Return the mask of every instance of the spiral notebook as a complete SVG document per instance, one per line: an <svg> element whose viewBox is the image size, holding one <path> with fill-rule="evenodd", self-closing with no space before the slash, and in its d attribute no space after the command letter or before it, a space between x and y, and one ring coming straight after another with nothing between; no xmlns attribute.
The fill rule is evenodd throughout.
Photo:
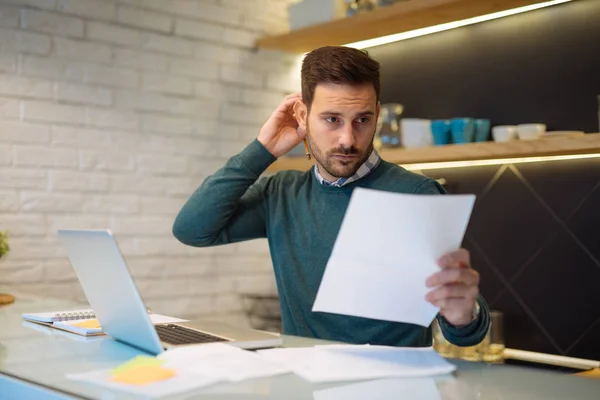
<svg viewBox="0 0 600 400"><path fill-rule="evenodd" d="M64 330L85 336L104 335L99 323L95 318L95 313L90 309L83 309L81 310L75 310L51 312L22 314L22 318L28 321L50 326L59 329Z"/></svg>
<svg viewBox="0 0 600 400"><path fill-rule="evenodd" d="M72 310L37 313L23 313L21 317L25 320L78 334L84 336L89 336L104 335L100 325L92 309L82 309L78 310ZM168 323L183 322L188 320L153 313L149 311L151 321L154 325Z"/></svg>
<svg viewBox="0 0 600 400"><path fill-rule="evenodd" d="M35 322L49 323L70 321L86 319L91 319L95 318L95 313L90 309L84 309L80 310L58 311L54 312L34 313L28 313L22 314L22 318L28 320Z"/></svg>

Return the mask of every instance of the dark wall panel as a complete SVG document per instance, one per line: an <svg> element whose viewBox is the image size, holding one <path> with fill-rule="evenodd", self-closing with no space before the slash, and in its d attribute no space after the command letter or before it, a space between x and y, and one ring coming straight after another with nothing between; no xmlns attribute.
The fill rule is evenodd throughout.
<svg viewBox="0 0 600 400"><path fill-rule="evenodd" d="M382 64L382 102L399 102L405 105L405 117L438 118L465 117L490 118L493 125L546 122L549 130L575 129L590 132L599 132L597 95L600 95L600 0L579 0L573 2L444 32L373 48L368 51Z"/></svg>
<svg viewBox="0 0 600 400"><path fill-rule="evenodd" d="M505 334L507 347L600 360L600 341L598 337L600 326L600 309L597 304L600 282L600 158L589 159L433 170L422 171L435 179L445 178L449 194L472 193L478 196L471 219L463 245L472 252L472 265L479 271L481 279L480 290L492 308L505 312Z"/></svg>

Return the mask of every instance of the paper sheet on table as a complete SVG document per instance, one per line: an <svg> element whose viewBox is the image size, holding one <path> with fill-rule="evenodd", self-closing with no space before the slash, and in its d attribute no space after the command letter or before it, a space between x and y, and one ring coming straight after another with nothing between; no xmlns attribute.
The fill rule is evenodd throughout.
<svg viewBox="0 0 600 400"><path fill-rule="evenodd" d="M219 382L218 378L203 376L185 371L178 371L176 376L166 379L141 385L134 385L112 381L113 376L110 370L99 370L83 373L68 374L66 378L78 381L89 383L113 390L151 398L158 398L176 395L201 388Z"/></svg>
<svg viewBox="0 0 600 400"><path fill-rule="evenodd" d="M429 326L439 310L424 299L429 289L425 284L427 277L440 270L436 262L441 255L460 248L475 200L475 195L423 195L401 194L361 188L356 188L353 193L316 297L313 307L314 312L325 312Z"/></svg>
<svg viewBox="0 0 600 400"><path fill-rule="evenodd" d="M435 381L431 378L406 379L400 378L393 379L384 379L368 381L314 391L313 396L314 400L384 400L400 398L405 395L412 399L427 400L438 400L441 398Z"/></svg>
<svg viewBox="0 0 600 400"><path fill-rule="evenodd" d="M151 313L152 314L149 314L152 324L158 324L169 323L182 322L189 321L187 320L178 318L164 315Z"/></svg>
<svg viewBox="0 0 600 400"><path fill-rule="evenodd" d="M403 348L383 346L359 346L344 345L340 346L321 346L310 348L286 348L262 350L256 351L263 357L271 361L288 367L296 374L304 379L314 383L320 383L400 377L421 378L451 373L457 368L447 361L431 348Z"/></svg>
<svg viewBox="0 0 600 400"><path fill-rule="evenodd" d="M228 345L220 343L207 344L184 346L169 350L161 354L157 358L165 362L164 367L187 371L204 376L212 376L226 381L237 382L248 379L274 376L291 372L290 367L272 362L260 356L254 352L244 350Z"/></svg>

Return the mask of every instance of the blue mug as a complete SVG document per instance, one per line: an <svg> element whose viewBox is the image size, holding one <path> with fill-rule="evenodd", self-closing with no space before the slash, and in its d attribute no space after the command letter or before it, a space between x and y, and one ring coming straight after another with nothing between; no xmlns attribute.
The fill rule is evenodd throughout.
<svg viewBox="0 0 600 400"><path fill-rule="evenodd" d="M491 124L489 119L476 119L475 122L475 142L484 142L488 141L490 132Z"/></svg>
<svg viewBox="0 0 600 400"><path fill-rule="evenodd" d="M433 137L434 145L439 146L446 145L450 143L450 121L446 120L433 120L431 124L431 128Z"/></svg>
<svg viewBox="0 0 600 400"><path fill-rule="evenodd" d="M451 128L452 139L455 144L463 144L472 142L474 137L475 129L475 123L474 119L470 118L454 118L450 120Z"/></svg>

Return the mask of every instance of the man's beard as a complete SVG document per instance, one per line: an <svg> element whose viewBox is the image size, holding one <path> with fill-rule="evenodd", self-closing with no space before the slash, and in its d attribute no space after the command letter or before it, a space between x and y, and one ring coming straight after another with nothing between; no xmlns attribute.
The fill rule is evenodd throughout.
<svg viewBox="0 0 600 400"><path fill-rule="evenodd" d="M368 147L362 152L354 146L347 148L339 147L331 150L325 153L310 140L310 145L312 153L316 160L325 171L330 175L337 178L348 178L354 175L360 167L369 157L373 149L373 142L371 141ZM339 155L356 155L359 156L346 162L334 158L334 154ZM310 131L307 126L308 135L310 135Z"/></svg>

